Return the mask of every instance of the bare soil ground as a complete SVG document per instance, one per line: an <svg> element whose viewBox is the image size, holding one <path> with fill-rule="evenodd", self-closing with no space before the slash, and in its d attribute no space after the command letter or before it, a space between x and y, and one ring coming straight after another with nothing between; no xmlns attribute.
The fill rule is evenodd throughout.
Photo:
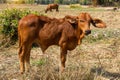
<svg viewBox="0 0 120 80"><path fill-rule="evenodd" d="M107 24L107 28L103 29L97 29L92 26L92 34L88 36L85 37L82 44L72 51L68 51L68 53L65 72L61 74L59 74L58 69L60 61L59 59L60 55L60 53L59 55L60 50L58 46L52 46L48 48L45 55L43 55L40 49L41 48L33 48L31 52L31 69L29 73L22 74L24 75L19 74L19 70L18 51L18 43L15 45L8 48L0 48L0 80L120 80L120 11L115 11L117 12L112 11L112 8L103 8L97 7L99 8L91 8L87 7L83 8L69 8L69 6L64 5L60 5L60 12L48 12L46 15L44 12L46 5L15 5L7 4L9 5L2 4L1 3L0 8L1 11L7 8L25 8L37 11L50 17L62 18L66 15L78 15L82 12L86 12L90 13L92 17L96 17L102 19Z"/></svg>

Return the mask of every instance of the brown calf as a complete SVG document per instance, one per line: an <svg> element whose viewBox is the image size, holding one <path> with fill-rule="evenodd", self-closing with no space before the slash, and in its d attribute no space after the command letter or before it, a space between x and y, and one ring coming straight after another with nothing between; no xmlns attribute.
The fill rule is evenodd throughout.
<svg viewBox="0 0 120 80"><path fill-rule="evenodd" d="M45 10L45 14L46 13L49 11L53 12L52 11L52 9L56 9L57 13L59 10L58 11L59 5L57 4L49 4Z"/></svg>
<svg viewBox="0 0 120 80"><path fill-rule="evenodd" d="M99 19L94 19L87 13L80 13L80 15L78 16L65 16L64 18L60 19L52 18L54 19L49 18L49 17L33 15L34 14L28 15L22 18L19 22L18 30L19 42L19 55L20 67L20 71L22 74L25 70L26 67L26 71L29 71L30 65L30 53L32 44L35 42L40 45L42 52L44 53L47 48L52 45L56 45L60 46L60 52L61 66L60 70L61 72L64 71L66 58L67 52L69 50L73 50L77 45L81 43L82 39L85 35L87 35L91 33L90 26L91 22L95 27L103 28L107 27L106 26L104 22Z"/></svg>

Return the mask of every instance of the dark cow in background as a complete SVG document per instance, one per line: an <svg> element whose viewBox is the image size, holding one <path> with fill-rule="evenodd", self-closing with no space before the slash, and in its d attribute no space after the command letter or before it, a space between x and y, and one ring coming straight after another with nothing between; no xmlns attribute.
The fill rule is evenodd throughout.
<svg viewBox="0 0 120 80"><path fill-rule="evenodd" d="M53 12L52 11L52 9L54 9L58 12L59 12L58 7L59 9L59 5L57 4L49 4L45 10L45 14L46 13L49 11Z"/></svg>
<svg viewBox="0 0 120 80"><path fill-rule="evenodd" d="M94 19L87 13L80 13L80 15L78 16L69 16L71 15L66 16L63 18L59 19L46 17L47 16L39 16L31 14L24 17L19 21L18 31L19 41L19 53L20 68L20 72L23 73L24 73L25 69L27 70L25 71L29 71L30 65L30 55L31 47L34 42L40 45L42 52L44 53L47 48L52 45L56 45L60 46L60 54L61 64L60 71L62 72L64 71L66 59L67 53L68 50L72 50L76 48L77 45L81 43L82 39L85 35L87 35L91 33L90 26L90 24L93 24L95 27L104 28L106 27L106 25L102 20L98 19Z"/></svg>

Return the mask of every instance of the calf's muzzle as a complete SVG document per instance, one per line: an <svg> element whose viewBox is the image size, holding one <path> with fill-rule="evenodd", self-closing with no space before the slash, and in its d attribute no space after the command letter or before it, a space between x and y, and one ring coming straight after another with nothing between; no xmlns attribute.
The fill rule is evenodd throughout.
<svg viewBox="0 0 120 80"><path fill-rule="evenodd" d="M86 30L85 33L85 35L87 35L91 34L91 30Z"/></svg>

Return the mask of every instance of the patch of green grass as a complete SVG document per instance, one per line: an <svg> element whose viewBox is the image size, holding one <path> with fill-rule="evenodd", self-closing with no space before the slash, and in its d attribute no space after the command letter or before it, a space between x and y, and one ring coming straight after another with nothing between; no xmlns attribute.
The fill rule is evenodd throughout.
<svg viewBox="0 0 120 80"><path fill-rule="evenodd" d="M69 7L72 8L81 8L80 4L70 4Z"/></svg>
<svg viewBox="0 0 120 80"><path fill-rule="evenodd" d="M114 29L109 29L111 28L107 29L96 29L92 30L92 33L84 38L83 41L87 43L93 43L101 41L104 42L102 41L107 42L108 42L112 39L120 39L120 35L119 37L120 33L120 28Z"/></svg>
<svg viewBox="0 0 120 80"><path fill-rule="evenodd" d="M43 58L36 61L34 61L33 60L32 65L39 66L45 65L47 63L47 59Z"/></svg>

